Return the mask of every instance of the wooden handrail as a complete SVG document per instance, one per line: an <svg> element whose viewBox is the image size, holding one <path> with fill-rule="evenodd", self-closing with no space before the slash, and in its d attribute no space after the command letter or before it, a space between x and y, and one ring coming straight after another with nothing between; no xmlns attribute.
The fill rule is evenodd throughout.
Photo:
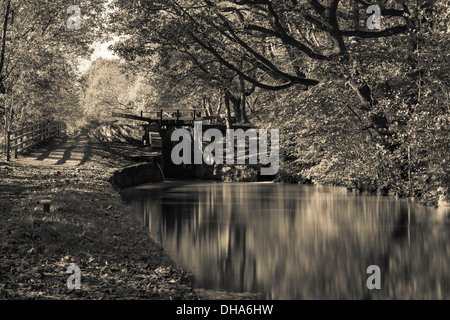
<svg viewBox="0 0 450 320"><path fill-rule="evenodd" d="M40 131L41 131L41 130L38 125L38 129L37 129L33 131L28 132L19 136L15 136L15 137L10 140L13 141L14 141L18 139L34 133ZM22 130L19 130L15 132L19 132ZM14 134L14 132L10 132L13 134Z"/></svg>
<svg viewBox="0 0 450 320"><path fill-rule="evenodd" d="M21 128L14 131L11 131L11 134L14 134L21 131L26 130L30 128L32 128L38 126L39 126L39 124L35 125L37 124L33 125L30 125L26 127Z"/></svg>
<svg viewBox="0 0 450 320"><path fill-rule="evenodd" d="M117 117L130 119L151 122L159 121L161 124L163 120L173 120L177 121L182 120L193 120L193 121L202 119L201 112L199 109L162 109L158 110L153 110L145 112L141 112L141 116L129 114L119 113L113 112L112 115L113 117ZM154 117L149 116L145 117L142 116L144 114L154 114Z"/></svg>
<svg viewBox="0 0 450 320"><path fill-rule="evenodd" d="M16 141L20 138L27 137L37 132L41 133L45 130L39 129L32 131L22 135L14 138L9 141ZM16 147L20 146L26 142L33 140L40 135L36 135L26 140L24 140L19 143L12 146L12 147ZM53 129L57 129L59 125L55 125L49 128L54 134Z"/></svg>
<svg viewBox="0 0 450 320"><path fill-rule="evenodd" d="M194 109L160 109L150 110L142 113L146 114L149 113L153 113L158 112L158 113L162 110L164 112L178 112L176 111L185 112L190 112L197 111L197 112L201 111L200 109L196 109L192 108Z"/></svg>
<svg viewBox="0 0 450 320"><path fill-rule="evenodd" d="M7 161L10 161L11 155L11 151L14 151L15 157L16 159L19 152L23 151L39 143L49 139L61 133L62 129L62 122L52 123L36 124L12 131L8 131L7 136Z"/></svg>

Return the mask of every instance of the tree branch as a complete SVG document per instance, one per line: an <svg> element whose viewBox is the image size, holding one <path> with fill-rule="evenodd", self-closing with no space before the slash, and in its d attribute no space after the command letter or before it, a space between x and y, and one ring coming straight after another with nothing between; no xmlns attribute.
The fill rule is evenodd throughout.
<svg viewBox="0 0 450 320"><path fill-rule="evenodd" d="M388 37L390 36L404 33L408 31L408 26L404 25L400 26L398 26L387 29L382 31L377 32L361 31L355 30L349 31L351 30L341 31L342 35L348 37L353 36L363 38L375 38Z"/></svg>
<svg viewBox="0 0 450 320"><path fill-rule="evenodd" d="M232 64L224 59L214 48L209 45L205 43L197 37L190 31L188 29L189 34L194 41L206 50L215 56L224 66L233 71L250 83L260 88L273 91L276 90L281 90L286 89L296 84L303 84L309 86L316 85L320 82L310 79L296 79L297 81L290 80L290 82L277 86L267 85L260 82L248 76Z"/></svg>

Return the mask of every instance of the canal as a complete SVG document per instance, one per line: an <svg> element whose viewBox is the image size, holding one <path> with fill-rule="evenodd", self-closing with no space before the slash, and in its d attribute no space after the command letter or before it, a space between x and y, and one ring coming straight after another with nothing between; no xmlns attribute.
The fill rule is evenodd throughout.
<svg viewBox="0 0 450 320"><path fill-rule="evenodd" d="M126 199L134 208L139 221L147 228L152 238L161 245L177 264L191 271L195 276L196 287L202 290L216 290L244 294L263 299L419 299L423 298L450 299L450 272L447 267L450 257L450 220L448 208L435 209L421 206L409 200L373 195L352 193L343 188L265 183L177 182L173 181L135 187L126 191ZM381 290L369 290L365 284L369 276L366 272L369 265L378 265L381 271Z"/></svg>

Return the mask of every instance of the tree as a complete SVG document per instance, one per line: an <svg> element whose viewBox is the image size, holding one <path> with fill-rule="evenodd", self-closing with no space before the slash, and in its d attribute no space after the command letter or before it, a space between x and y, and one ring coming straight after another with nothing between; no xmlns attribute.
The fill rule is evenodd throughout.
<svg viewBox="0 0 450 320"><path fill-rule="evenodd" d="M51 119L62 115L67 102L76 103L74 87L76 86L77 76L75 72L77 60L91 53L90 42L102 35L98 31L98 26L102 24L104 20L101 16L106 1L102 0L87 1L80 5L82 9L82 28L78 30L71 30L65 24L70 15L66 10L73 2L60 0L51 2L24 0L26 1L4 0L0 2L0 19L2 28L0 47L0 112L4 117L4 123L7 131L16 121L30 122L34 120L42 120L42 116Z"/></svg>
<svg viewBox="0 0 450 320"><path fill-rule="evenodd" d="M415 168L411 160L416 151L411 152L416 129L414 120L420 112L430 112L435 107L422 105L426 86L430 97L448 103L448 68L445 59L439 61L440 81L427 71L433 64L422 65L426 52L438 51L441 57L446 57L448 50L448 32L445 21L448 17L448 5L443 1L420 0L380 1L382 25L380 30L367 30L366 23L368 16L365 12L370 3L360 0L300 0L287 1L269 0L201 1L164 1L113 1L116 11L112 21L122 21L115 25L114 30L129 37L117 46L117 53L127 58L175 55L184 57L183 61L190 61L189 67L202 72L218 83L235 83L238 94L242 83L255 87L254 94L264 97L272 106L260 106L259 113L265 122L286 128L296 145L287 138L286 158L302 164L303 174L309 174L322 182L333 182L363 189L389 188L400 194L413 194L419 192L406 187L413 184L414 176L428 165L422 164ZM229 94L225 96L225 106L229 105L232 98ZM443 118L448 110L444 108L440 113ZM197 78L193 78L191 88L197 84ZM446 133L449 127L446 123L442 128ZM299 117L308 124L302 123L295 117Z"/></svg>
<svg viewBox="0 0 450 320"><path fill-rule="evenodd" d="M101 123L111 121L112 119L111 112L119 112L130 113L142 111L147 111L159 103L159 96L157 95L152 83L144 73L140 73L127 63L114 59L114 60L98 58L91 65L82 78L81 104L84 110L85 119L94 120Z"/></svg>

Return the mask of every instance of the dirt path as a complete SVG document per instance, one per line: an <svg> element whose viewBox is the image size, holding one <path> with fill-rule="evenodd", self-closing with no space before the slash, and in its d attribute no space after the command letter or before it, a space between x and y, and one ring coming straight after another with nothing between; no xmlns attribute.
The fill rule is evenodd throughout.
<svg viewBox="0 0 450 320"><path fill-rule="evenodd" d="M44 167L54 166L64 168L71 168L82 165L88 161L90 153L89 148L88 137L85 135L81 135L74 137L59 137L55 139L53 143L42 149L36 149L14 161L17 163L25 166Z"/></svg>
<svg viewBox="0 0 450 320"><path fill-rule="evenodd" d="M79 135L75 137L58 137L44 146L33 149L25 155L21 155L16 159L13 158L11 162L0 162L0 212L5 216L16 202L37 189L42 189L46 187L45 179L56 172L75 170L87 162L91 156L90 149L90 144L86 135Z"/></svg>
<svg viewBox="0 0 450 320"><path fill-rule="evenodd" d="M102 143L85 135L70 138L59 138L47 145L35 150L8 163L0 162L0 299L195 299L191 275L184 270L175 266L169 256L151 240L146 229L139 225L132 209L124 204L119 195L108 181L115 169L135 163L127 155L137 153L134 147L117 143ZM81 270L81 290L68 290L66 282L68 276L66 272L69 265L77 265ZM47 198L52 200L50 213L45 213L39 201Z"/></svg>

